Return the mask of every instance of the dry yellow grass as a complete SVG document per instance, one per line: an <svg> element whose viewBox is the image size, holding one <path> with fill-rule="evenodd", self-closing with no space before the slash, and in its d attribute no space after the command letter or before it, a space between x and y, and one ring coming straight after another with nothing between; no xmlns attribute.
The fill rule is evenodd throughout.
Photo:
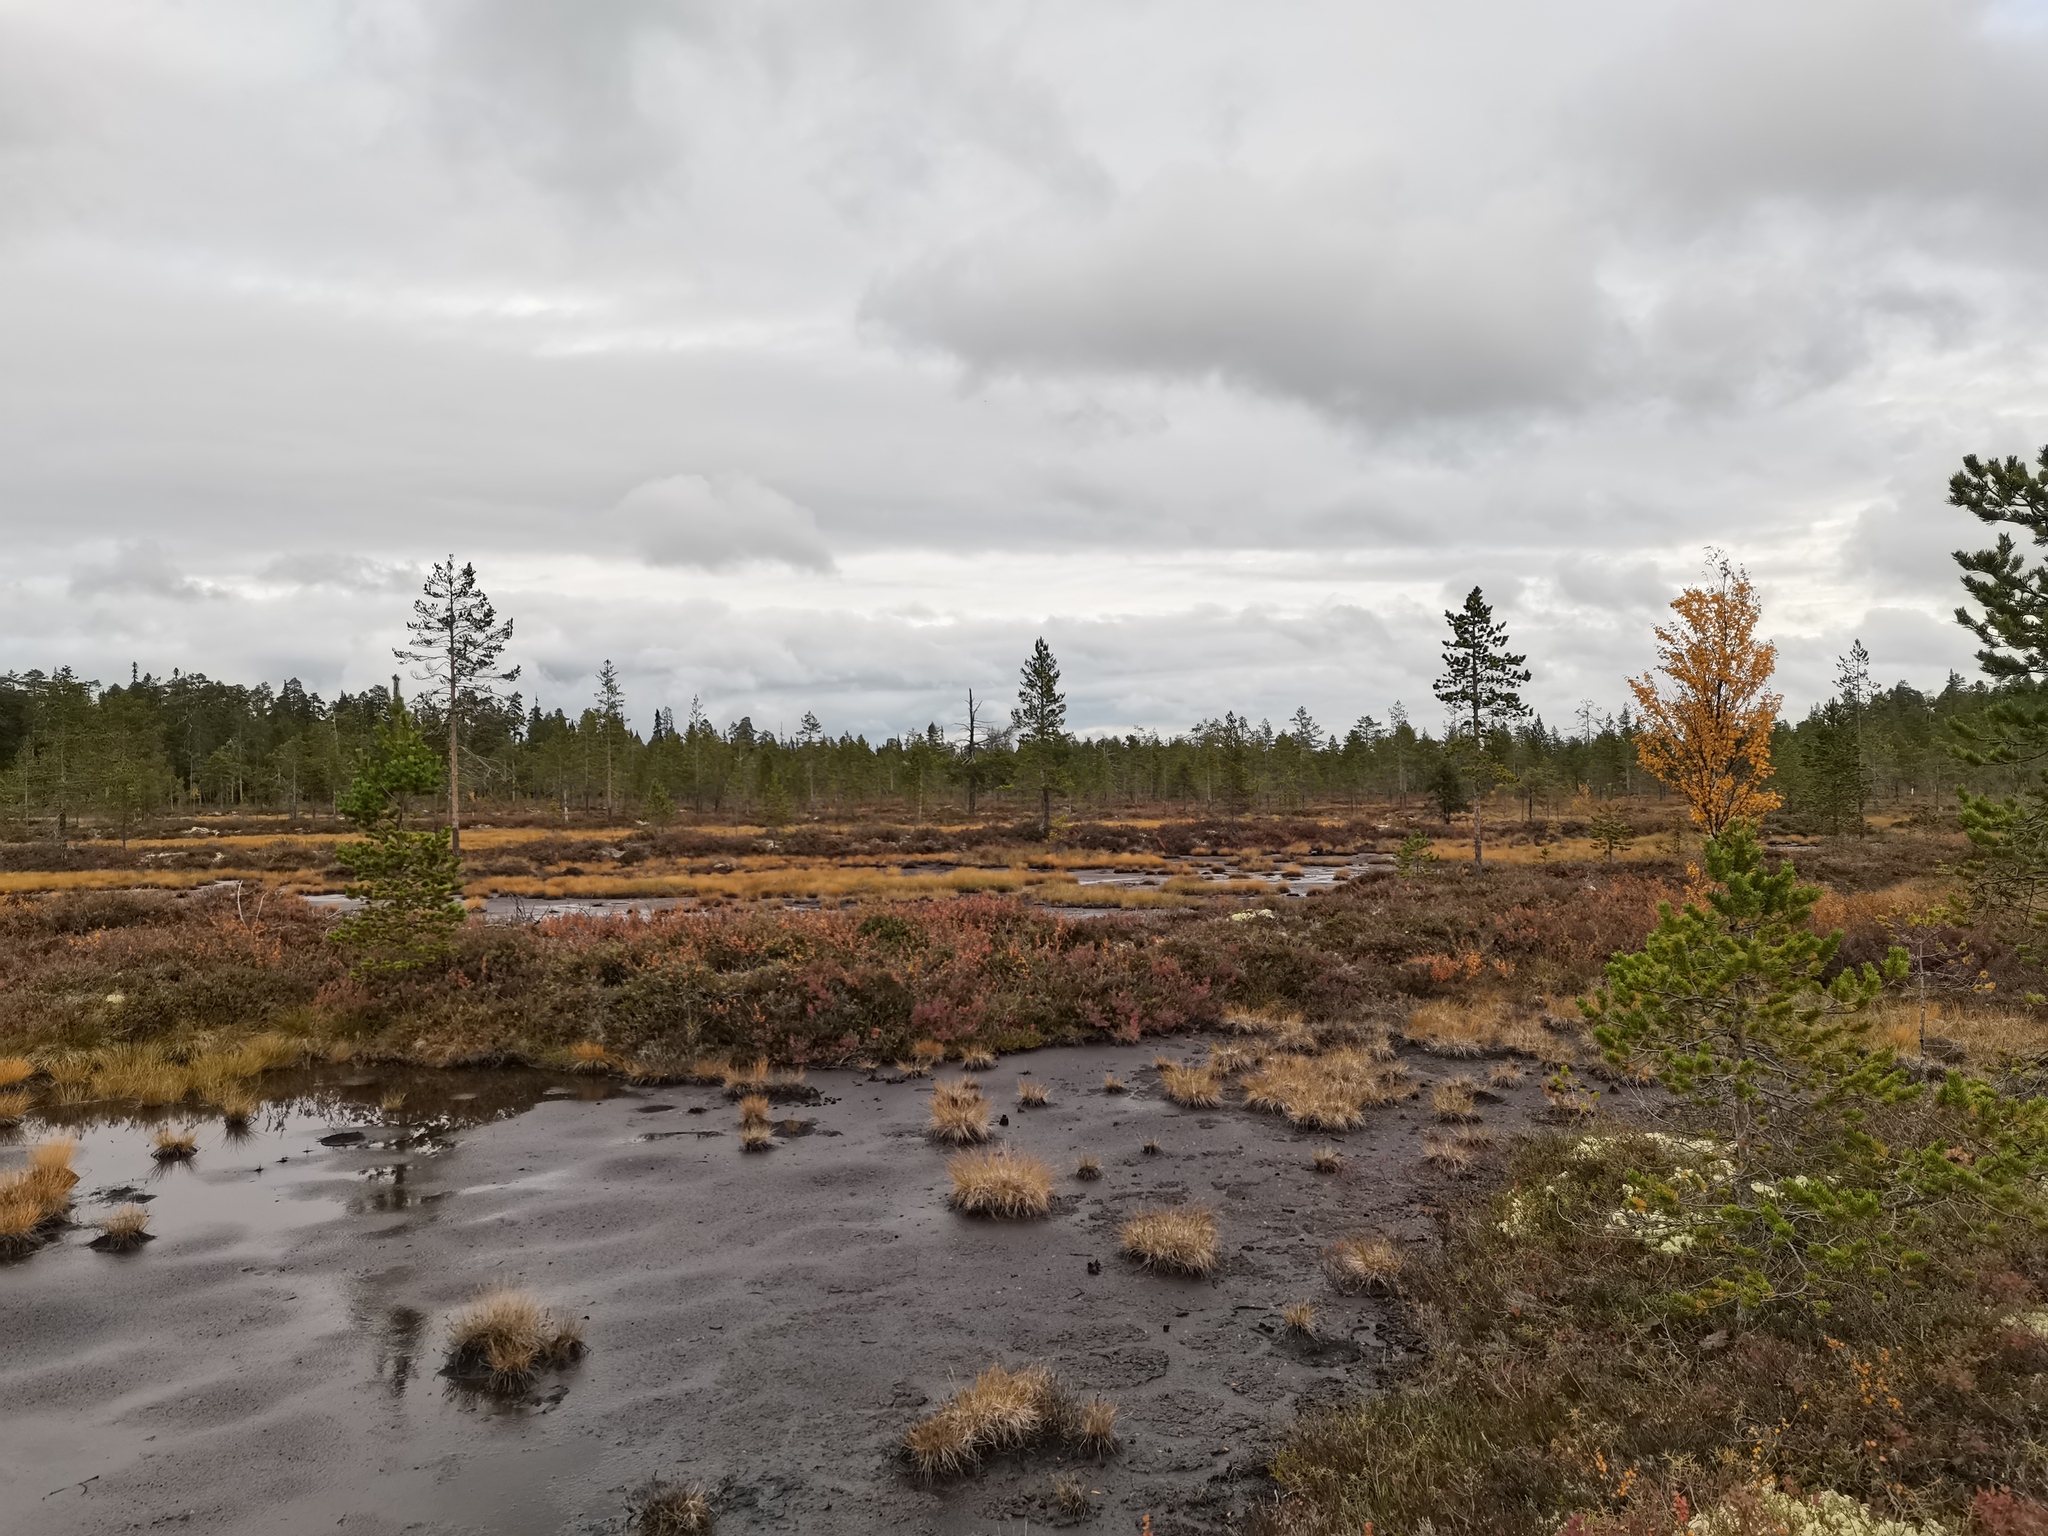
<svg viewBox="0 0 2048 1536"><path fill-rule="evenodd" d="M1119 1232L1121 1250L1147 1268L1195 1276L1206 1276L1216 1265L1218 1233L1214 1213L1203 1207L1182 1207L1143 1209L1125 1222Z"/></svg>
<svg viewBox="0 0 2048 1536"><path fill-rule="evenodd" d="M934 1039L920 1039L912 1043L912 1059L928 1072L944 1061L947 1049L942 1042Z"/></svg>
<svg viewBox="0 0 2048 1536"><path fill-rule="evenodd" d="M226 1088L219 1091L214 1101L221 1112L224 1125L233 1131L245 1128L260 1107L261 1100L252 1092L239 1088Z"/></svg>
<svg viewBox="0 0 2048 1536"><path fill-rule="evenodd" d="M1207 1068L1221 1077L1233 1077L1257 1064L1259 1052L1245 1045L1229 1043L1211 1043L1208 1048Z"/></svg>
<svg viewBox="0 0 2048 1536"><path fill-rule="evenodd" d="M1954 1003L1929 1002L1925 1030L1933 1050L1941 1049L1940 1041L1960 1046L1971 1060L1988 1064L2003 1056L2016 1056L2048 1049L2048 1022L2023 1010L1993 1007L1958 1008ZM1921 1022L1919 1005L1911 997L1888 1002L1872 1010L1868 1039L1875 1044L1886 1044L1905 1057L1919 1054Z"/></svg>
<svg viewBox="0 0 2048 1536"><path fill-rule="evenodd" d="M934 1084L927 1135L933 1140L954 1145L969 1145L988 1140L989 1101L970 1083L951 1083L942 1081Z"/></svg>
<svg viewBox="0 0 2048 1536"><path fill-rule="evenodd" d="M602 1044L586 1040L577 1042L569 1047L570 1070L581 1073L601 1073L611 1069L614 1063L610 1053Z"/></svg>
<svg viewBox="0 0 2048 1536"><path fill-rule="evenodd" d="M1313 1166L1319 1174L1333 1174L1339 1172L1343 1165L1342 1155L1337 1148L1327 1146L1315 1148L1313 1155Z"/></svg>
<svg viewBox="0 0 2048 1536"><path fill-rule="evenodd" d="M152 1140L151 1157L160 1162L173 1162L189 1160L195 1156L197 1151L196 1136L189 1130L175 1131L165 1127L157 1131Z"/></svg>
<svg viewBox="0 0 2048 1536"><path fill-rule="evenodd" d="M79 1179L70 1164L76 1148L75 1138L53 1137L31 1149L29 1165L0 1177L0 1254L15 1255L36 1247L47 1230L71 1204L70 1192Z"/></svg>
<svg viewBox="0 0 2048 1536"><path fill-rule="evenodd" d="M11 1088L35 1076L36 1068L27 1057L15 1056L0 1059L0 1089Z"/></svg>
<svg viewBox="0 0 2048 1536"><path fill-rule="evenodd" d="M1466 1129L1448 1135L1440 1132L1426 1132L1423 1139L1424 1160L1455 1175L1463 1176L1471 1172L1476 1162L1479 1151L1492 1143L1491 1133L1483 1130Z"/></svg>
<svg viewBox="0 0 2048 1536"><path fill-rule="evenodd" d="M383 1114L395 1116L403 1111L407 1098L405 1092L388 1092L380 1096L379 1104L380 1110Z"/></svg>
<svg viewBox="0 0 2048 1536"><path fill-rule="evenodd" d="M1063 1433L1074 1410L1050 1370L1034 1365L1011 1371L994 1363L979 1373L974 1383L955 1394L935 1412L914 1424L904 1437L904 1450L917 1471L928 1478L970 1470L988 1453L1024 1446L1047 1436Z"/></svg>
<svg viewBox="0 0 2048 1536"><path fill-rule="evenodd" d="M964 1052L960 1059L962 1068L969 1071L988 1071L995 1067L998 1058L992 1053L985 1050L976 1049Z"/></svg>
<svg viewBox="0 0 2048 1536"><path fill-rule="evenodd" d="M964 1214L1013 1219L1044 1217L1050 1210L1053 1175L1050 1168L1038 1159L1005 1148L992 1151L960 1152L949 1159L947 1167L953 1185L950 1203Z"/></svg>
<svg viewBox="0 0 2048 1536"><path fill-rule="evenodd" d="M12 1092L0 1092L0 1128L13 1128L19 1126L27 1116L33 1104L33 1096L26 1092L16 1091Z"/></svg>
<svg viewBox="0 0 2048 1536"><path fill-rule="evenodd" d="M570 1363L584 1352L579 1325L551 1314L530 1293L502 1286L483 1291L450 1319L447 1370L451 1376L504 1391L524 1390L540 1367Z"/></svg>
<svg viewBox="0 0 2048 1536"><path fill-rule="evenodd" d="M770 1128L765 1122L743 1123L741 1131L741 1147L744 1152L764 1152L773 1148L773 1137Z"/></svg>
<svg viewBox="0 0 2048 1536"><path fill-rule="evenodd" d="M1018 1092L1018 1102L1021 1107L1029 1108L1046 1106L1049 1102L1049 1092L1045 1086L1029 1079L1020 1081Z"/></svg>
<svg viewBox="0 0 2048 1536"><path fill-rule="evenodd" d="M1366 1108L1394 1102L1414 1092L1403 1069L1378 1061L1369 1049L1349 1048L1314 1056L1283 1054L1268 1057L1244 1082L1246 1101L1251 1108L1282 1113L1297 1127L1333 1131L1352 1130L1364 1122Z"/></svg>
<svg viewBox="0 0 2048 1536"><path fill-rule="evenodd" d="M1537 1057L1550 1048L1550 1038L1538 1021L1517 1014L1509 1002L1496 998L1481 998L1467 1001L1433 1000L1419 1004L1410 1014L1402 1030L1406 1038L1433 1053L1451 1056L1475 1056L1498 1050L1510 1050Z"/></svg>
<svg viewBox="0 0 2048 1536"><path fill-rule="evenodd" d="M1079 1157L1075 1173L1076 1178L1086 1181L1092 1181L1101 1178L1101 1160L1090 1153Z"/></svg>
<svg viewBox="0 0 2048 1536"><path fill-rule="evenodd" d="M1115 1426L1118 1409L1115 1403L1099 1398L1093 1398L1082 1404L1078 1412L1075 1439L1083 1449L1099 1457L1114 1453L1118 1443Z"/></svg>
<svg viewBox="0 0 2048 1536"><path fill-rule="evenodd" d="M801 1095L805 1084L805 1073L801 1070L772 1070L763 1057L744 1069L729 1065L722 1068L720 1074L726 1096L736 1100L751 1094L761 1094L773 1099L779 1096Z"/></svg>
<svg viewBox="0 0 2048 1536"><path fill-rule="evenodd" d="M740 1099L738 1104L742 1125L767 1125L770 1118L770 1101L764 1094L747 1094Z"/></svg>
<svg viewBox="0 0 2048 1536"><path fill-rule="evenodd" d="M103 1236L99 1246L112 1251L124 1251L138 1246L148 1238L149 1211L141 1204L129 1203L117 1208L99 1222Z"/></svg>
<svg viewBox="0 0 2048 1536"><path fill-rule="evenodd" d="M1454 1123L1477 1119L1474 1085L1469 1078L1461 1076L1435 1084L1430 1093L1430 1103L1433 1114L1440 1121Z"/></svg>
<svg viewBox="0 0 2048 1536"><path fill-rule="evenodd" d="M1163 1059L1157 1064L1163 1091L1172 1102L1188 1107L1215 1108L1222 1103L1221 1080L1212 1068L1188 1066Z"/></svg>
<svg viewBox="0 0 2048 1536"><path fill-rule="evenodd" d="M1336 1288L1346 1292L1389 1291L1397 1281L1405 1262L1404 1255L1391 1241L1380 1235L1362 1235L1340 1240L1324 1253L1326 1268Z"/></svg>
<svg viewBox="0 0 2048 1536"><path fill-rule="evenodd" d="M1282 1312L1283 1325L1288 1331L1304 1335L1313 1335L1318 1309L1306 1300L1286 1305Z"/></svg>
<svg viewBox="0 0 2048 1536"><path fill-rule="evenodd" d="M1488 1074L1490 1086L1497 1088L1509 1088L1519 1085L1523 1080L1524 1075L1522 1069L1514 1062L1501 1062L1494 1065Z"/></svg>
<svg viewBox="0 0 2048 1536"><path fill-rule="evenodd" d="M635 1536L699 1536L712 1530L713 1514L707 1493L701 1486L692 1484L655 1489L639 1506L634 1523Z"/></svg>
<svg viewBox="0 0 2048 1536"><path fill-rule="evenodd" d="M1126 1092L1126 1085L1122 1080L1113 1074L1105 1074L1103 1082L1103 1092L1111 1094L1120 1094Z"/></svg>

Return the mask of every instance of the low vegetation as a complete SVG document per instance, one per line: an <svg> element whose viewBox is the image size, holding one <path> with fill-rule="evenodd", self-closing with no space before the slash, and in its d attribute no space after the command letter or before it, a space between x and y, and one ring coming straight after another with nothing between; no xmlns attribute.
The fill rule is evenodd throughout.
<svg viewBox="0 0 2048 1536"><path fill-rule="evenodd" d="M1027 1079L1020 1082L1018 1090L1018 1102L1020 1107L1027 1108L1044 1107L1050 1102L1048 1089L1041 1083Z"/></svg>
<svg viewBox="0 0 2048 1536"><path fill-rule="evenodd" d="M1460 1076L1434 1084L1430 1093L1430 1106L1433 1114L1439 1121L1457 1123L1476 1118L1475 1084L1467 1077Z"/></svg>
<svg viewBox="0 0 2048 1536"><path fill-rule="evenodd" d="M1206 1208L1182 1206L1142 1210L1124 1222L1119 1233L1120 1250L1147 1269L1188 1276L1204 1277L1214 1270L1218 1256L1218 1230L1214 1213Z"/></svg>
<svg viewBox="0 0 2048 1536"><path fill-rule="evenodd" d="M1244 1080L1246 1103L1254 1109L1281 1113L1297 1128L1345 1132L1363 1124L1367 1109L1396 1102L1415 1092L1403 1067L1385 1062L1371 1049L1343 1047L1319 1055L1277 1054L1265 1058Z"/></svg>
<svg viewBox="0 0 2048 1536"><path fill-rule="evenodd" d="M479 1294L451 1318L448 1325L449 1342L445 1373L458 1381L497 1392L518 1393L527 1390L540 1370L571 1364L585 1353L579 1324L550 1313L531 1293L508 1287L494 1287Z"/></svg>
<svg viewBox="0 0 2048 1536"><path fill-rule="evenodd" d="M714 1518L708 1494L699 1484L654 1487L640 1500L634 1517L635 1536L700 1536L713 1530Z"/></svg>
<svg viewBox="0 0 2048 1536"><path fill-rule="evenodd" d="M72 1202L71 1193L79 1178L70 1165L77 1147L74 1138L53 1136L32 1148L27 1166L0 1176L0 1257L18 1257L41 1245L62 1221Z"/></svg>
<svg viewBox="0 0 2048 1536"><path fill-rule="evenodd" d="M989 1101L970 1080L955 1082L942 1081L934 1083L927 1134L933 1141L955 1145L977 1144L988 1140Z"/></svg>
<svg viewBox="0 0 2048 1536"><path fill-rule="evenodd" d="M105 1251L128 1251L139 1246L152 1236L147 1230L150 1218L147 1207L136 1203L129 1203L116 1208L98 1223L102 1236L92 1245Z"/></svg>
<svg viewBox="0 0 2048 1536"><path fill-rule="evenodd" d="M1049 1369L1036 1365L1010 1370L997 1363L982 1370L971 1385L954 1394L935 1412L914 1424L903 1439L904 1452L915 1471L927 1478L956 1475L972 1469L989 1454L1023 1448L1048 1440L1066 1441L1097 1455L1114 1451L1116 1406L1098 1399L1081 1404L1072 1398Z"/></svg>
<svg viewBox="0 0 2048 1536"><path fill-rule="evenodd" d="M160 1163L183 1162L195 1157L198 1149L196 1135L190 1130L174 1130L165 1127L155 1133L152 1140L151 1157Z"/></svg>
<svg viewBox="0 0 2048 1536"><path fill-rule="evenodd" d="M1330 1146L1323 1146L1315 1149L1312 1156L1313 1167L1319 1174L1334 1174L1342 1170L1343 1164L1342 1154L1337 1148Z"/></svg>
<svg viewBox="0 0 2048 1536"><path fill-rule="evenodd" d="M1319 1314L1318 1308L1308 1301L1287 1304L1282 1311L1283 1325L1288 1332L1306 1336L1313 1334L1316 1320Z"/></svg>
<svg viewBox="0 0 2048 1536"><path fill-rule="evenodd" d="M22 1091L0 1092L0 1128L11 1129L20 1126L28 1115L34 1103L34 1095Z"/></svg>
<svg viewBox="0 0 2048 1536"><path fill-rule="evenodd" d="M1349 1293L1389 1292L1401 1276L1405 1260L1402 1251L1386 1237L1374 1233L1341 1239L1325 1252L1325 1265L1333 1284L1340 1290Z"/></svg>
<svg viewBox="0 0 2048 1536"><path fill-rule="evenodd" d="M771 1101L763 1094L749 1094L740 1098L738 1105L742 1125L768 1125L770 1118Z"/></svg>
<svg viewBox="0 0 2048 1536"><path fill-rule="evenodd" d="M741 1130L741 1146L743 1151L750 1153L766 1152L773 1148L774 1140L770 1126L764 1122L743 1122Z"/></svg>
<svg viewBox="0 0 2048 1536"><path fill-rule="evenodd" d="M951 1204L962 1213L1004 1219L1042 1218L1050 1212L1053 1180L1052 1170L1039 1159L1004 1148L994 1150L957 1153L948 1160L947 1169L952 1182Z"/></svg>
<svg viewBox="0 0 2048 1536"><path fill-rule="evenodd" d="M1076 1168L1075 1177L1082 1180L1091 1181L1100 1179L1102 1170L1100 1159L1093 1154L1084 1154L1079 1158Z"/></svg>
<svg viewBox="0 0 2048 1536"><path fill-rule="evenodd" d="M1174 1103L1191 1108L1215 1108L1222 1104L1222 1083L1212 1068L1191 1066L1161 1058L1156 1063L1163 1093Z"/></svg>

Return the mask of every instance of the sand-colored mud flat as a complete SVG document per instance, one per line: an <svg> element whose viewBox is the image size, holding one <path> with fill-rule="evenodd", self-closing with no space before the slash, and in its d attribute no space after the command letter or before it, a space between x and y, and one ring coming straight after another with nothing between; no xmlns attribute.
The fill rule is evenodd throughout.
<svg viewBox="0 0 2048 1536"><path fill-rule="evenodd" d="M773 1150L743 1153L736 1110L712 1088L631 1089L532 1074L331 1073L239 1142L204 1124L195 1162L152 1179L144 1126L82 1127L80 1221L136 1190L149 1194L155 1241L125 1256L92 1252L86 1227L0 1273L0 1530L45 1532L623 1532L631 1495L654 1476L706 1485L722 1532L1096 1530L1215 1531L1268 1492L1263 1466L1298 1407L1372 1385L1401 1352L1385 1302L1335 1293L1320 1258L1335 1238L1367 1228L1424 1240L1436 1178L1419 1161L1429 1079L1454 1067L1414 1056L1425 1094L1344 1137L1307 1134L1230 1101L1220 1110L1182 1110L1159 1095L1151 1043L1014 1056L979 1076L999 1115L998 1143L1045 1159L1060 1175L1048 1220L995 1224L949 1211L946 1154L922 1137L931 1083L813 1072L819 1103L779 1105ZM910 1476L898 1452L908 1424L992 1361L1049 1364L1077 1392L1116 1400L1123 1451L1102 1463L1053 1448L1002 1456L973 1476L925 1484ZM474 1394L439 1375L445 1319L482 1286L518 1283L582 1323L590 1354L511 1402ZM1216 1209L1223 1261L1204 1281L1141 1272L1117 1255L1117 1226L1138 1206L1183 1200ZM1505 1130L1541 1101L1533 1075L1486 1115ZM1092 1495L1092 1514L1062 1513L1053 1495L1057 1477L1077 1477ZM1321 1308L1313 1339L1287 1334L1280 1308L1306 1298ZM1049 1107L1021 1110L1015 1092L1023 1072L1050 1088ZM1311 1150L1341 1144L1344 1173L1317 1174ZM1101 1157L1098 1182L1070 1177L1080 1153ZM1101 1091L1105 1071L1131 1084L1125 1096ZM402 1090L404 1110L374 1107Z"/></svg>

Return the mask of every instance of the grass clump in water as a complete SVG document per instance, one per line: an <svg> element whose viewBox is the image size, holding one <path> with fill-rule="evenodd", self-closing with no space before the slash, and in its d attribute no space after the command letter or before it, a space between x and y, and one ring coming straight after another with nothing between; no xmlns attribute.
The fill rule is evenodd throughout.
<svg viewBox="0 0 2048 1536"><path fill-rule="evenodd" d="M31 1150L29 1165L0 1177L0 1256L15 1257L33 1250L46 1240L71 1205L71 1191L79 1179L70 1165L77 1146L74 1138L55 1137L41 1143Z"/></svg>
<svg viewBox="0 0 2048 1536"><path fill-rule="evenodd" d="M90 1245L99 1251L117 1252L130 1251L154 1237L147 1230L150 1217L146 1206L129 1202L117 1208L98 1223L102 1235Z"/></svg>
<svg viewBox="0 0 2048 1536"><path fill-rule="evenodd" d="M915 1471L927 1478L953 1475L973 1469L987 1455L1056 1439L1070 1442L1095 1452L1114 1447L1115 1406L1098 1400L1077 1404L1047 1368L1034 1365L1011 1371L997 1362L981 1371L975 1380L905 1432L903 1451Z"/></svg>
<svg viewBox="0 0 2048 1536"><path fill-rule="evenodd" d="M457 1380L495 1392L524 1392L541 1369L566 1365L580 1358L585 1351L579 1324L553 1316L530 1292L501 1286L482 1292L452 1317L448 1325L449 1347L444 1373Z"/></svg>
<svg viewBox="0 0 2048 1536"><path fill-rule="evenodd" d="M956 1145L976 1144L988 1140L989 1102L973 1083L965 1081L957 1083L940 1081L934 1084L927 1135L934 1141Z"/></svg>
<svg viewBox="0 0 2048 1536"><path fill-rule="evenodd" d="M189 1161L197 1154L197 1137L190 1129L176 1130L165 1128L156 1132L152 1140L151 1157L161 1163Z"/></svg>

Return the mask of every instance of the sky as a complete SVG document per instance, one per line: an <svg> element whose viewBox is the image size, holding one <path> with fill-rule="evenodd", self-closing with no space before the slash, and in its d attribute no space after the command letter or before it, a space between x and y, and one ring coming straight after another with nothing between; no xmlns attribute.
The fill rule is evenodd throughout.
<svg viewBox="0 0 2048 1536"><path fill-rule="evenodd" d="M1829 692L1835 657L1861 638L1878 679L1930 686L1973 665L1950 551L1990 541L1945 495L1963 454L2034 456L2048 423L2048 5L1924 0L1294 0L1264 7L1204 0L94 0L0 0L0 671L69 665L110 683L137 667L355 689L383 679L425 569L453 553L512 619L526 699L578 710L610 658L643 729L658 704L790 731L810 709L834 732L958 726L969 688L1005 707L1035 637L1052 644L1081 730L1182 729L1229 709L1281 723L1299 704L1335 728L1399 702L1428 727L1444 612L1478 584L1530 660L1529 700L1553 725L1621 705L1671 598L1716 547L1753 573L1791 716Z"/></svg>

